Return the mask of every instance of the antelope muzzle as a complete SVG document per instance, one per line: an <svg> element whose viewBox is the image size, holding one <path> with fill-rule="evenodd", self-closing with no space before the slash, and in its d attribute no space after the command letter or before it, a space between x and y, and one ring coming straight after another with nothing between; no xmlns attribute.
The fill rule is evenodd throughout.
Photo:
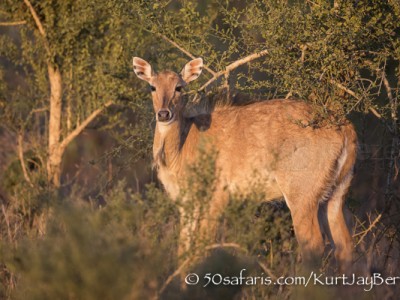
<svg viewBox="0 0 400 300"><path fill-rule="evenodd" d="M167 122L171 121L173 116L172 112L167 109L162 109L158 111L157 116L157 120L160 122Z"/></svg>

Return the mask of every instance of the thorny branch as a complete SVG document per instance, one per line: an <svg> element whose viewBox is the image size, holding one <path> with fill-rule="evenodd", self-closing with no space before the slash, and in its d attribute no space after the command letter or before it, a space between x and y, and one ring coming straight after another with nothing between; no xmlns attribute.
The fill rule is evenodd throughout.
<svg viewBox="0 0 400 300"><path fill-rule="evenodd" d="M381 218L382 216L382 214L379 214L372 223L371 223L367 229L361 232L354 235L352 236L355 237L361 235L360 239L358 241L356 246L360 244L368 233L374 228Z"/></svg>

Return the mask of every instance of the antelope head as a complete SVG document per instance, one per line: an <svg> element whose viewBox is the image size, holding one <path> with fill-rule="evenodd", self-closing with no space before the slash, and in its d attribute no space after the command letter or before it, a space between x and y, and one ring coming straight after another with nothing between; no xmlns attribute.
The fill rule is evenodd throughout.
<svg viewBox="0 0 400 300"><path fill-rule="evenodd" d="M197 58L187 63L180 73L180 74L170 71L165 71L158 73L154 72L150 64L144 60L138 57L133 57L133 68L136 75L141 79L148 82L150 85L154 109L156 116L157 123L160 125L168 125L177 120L180 113L184 106L183 102L181 98L183 88L190 82L198 78L201 73L203 65L203 61L202 58Z"/></svg>

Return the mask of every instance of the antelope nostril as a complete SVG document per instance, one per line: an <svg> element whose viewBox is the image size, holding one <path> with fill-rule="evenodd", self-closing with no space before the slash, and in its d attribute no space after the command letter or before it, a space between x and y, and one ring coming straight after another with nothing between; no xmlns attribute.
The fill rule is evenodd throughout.
<svg viewBox="0 0 400 300"><path fill-rule="evenodd" d="M173 115L169 112L171 111L165 110L160 110L157 115L158 115L158 120L162 122L167 121L169 121L171 119L171 115Z"/></svg>

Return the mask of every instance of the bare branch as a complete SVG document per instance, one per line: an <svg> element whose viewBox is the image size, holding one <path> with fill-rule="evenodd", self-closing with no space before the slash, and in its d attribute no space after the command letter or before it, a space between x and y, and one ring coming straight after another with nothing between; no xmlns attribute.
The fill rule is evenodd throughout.
<svg viewBox="0 0 400 300"><path fill-rule="evenodd" d="M160 37L166 41L171 44L189 57L193 59L197 58L188 51L179 45L174 41L170 39L166 36L160 33L157 33Z"/></svg>
<svg viewBox="0 0 400 300"><path fill-rule="evenodd" d="M370 107L369 109L377 118L382 119L382 115L377 112L373 107Z"/></svg>
<svg viewBox="0 0 400 300"><path fill-rule="evenodd" d="M288 99L293 96L293 95L292 91L290 91L286 94L285 99Z"/></svg>
<svg viewBox="0 0 400 300"><path fill-rule="evenodd" d="M171 44L189 57L193 59L197 58L188 51L182 47L174 41L170 39L166 36L160 33L155 33L158 35L163 39L169 43ZM211 69L205 65L204 64L204 69L208 71L208 72L214 76L216 75L216 72Z"/></svg>
<svg viewBox="0 0 400 300"><path fill-rule="evenodd" d="M94 111L77 127L60 143L60 147L61 149L65 149L72 140L77 136L87 127L90 122L94 120L97 116L103 112L103 110L113 104L112 100L107 102L105 103L103 107L99 108Z"/></svg>
<svg viewBox="0 0 400 300"><path fill-rule="evenodd" d="M25 124L27 123L32 116L36 113L40 113L45 112L49 110L48 107L44 107L40 108L34 109L29 112L29 114L25 120Z"/></svg>
<svg viewBox="0 0 400 300"><path fill-rule="evenodd" d="M335 85L340 89L344 91L358 100L362 99L360 98L362 97L358 95L353 91L347 88L340 83L335 81L335 80L331 79L333 80L330 80L331 83Z"/></svg>
<svg viewBox="0 0 400 300"><path fill-rule="evenodd" d="M44 42L44 46L47 52L47 54L50 54L50 48L46 37L46 33L43 26L41 21L35 10L29 0L24 0L24 2L28 7L34 20L37 27L39 31L43 38Z"/></svg>
<svg viewBox="0 0 400 300"><path fill-rule="evenodd" d="M50 109L47 107L44 107L40 108L34 109L29 113L31 114L43 112L47 111Z"/></svg>
<svg viewBox="0 0 400 300"><path fill-rule="evenodd" d="M229 72L244 64L245 64L251 61L266 55L270 53L266 49L259 52L255 53L254 53L236 61L227 66L225 71L223 73Z"/></svg>
<svg viewBox="0 0 400 300"><path fill-rule="evenodd" d="M0 26L17 26L26 24L26 21L14 21L10 22L0 22Z"/></svg>
<svg viewBox="0 0 400 300"><path fill-rule="evenodd" d="M340 83L332 79L332 80L329 81L340 89L344 91L348 94L352 96L358 100L361 101L362 99L362 97L358 95L353 91L344 86ZM382 119L382 117L373 107L369 107L369 109L377 118Z"/></svg>
<svg viewBox="0 0 400 300"><path fill-rule="evenodd" d="M32 187L33 187L33 185L29 177L25 163L24 157L23 146L23 133L21 132L18 133L17 145L18 157L20 162L24 177L28 184Z"/></svg>
<svg viewBox="0 0 400 300"><path fill-rule="evenodd" d="M269 53L268 50L262 50L262 51L255 53L254 53L236 61L228 65L224 71L220 71L214 75L211 79L202 86L198 91L202 91L203 90L209 85L220 77L224 75L228 74L233 70L244 64L245 64L260 57L267 55Z"/></svg>
<svg viewBox="0 0 400 300"><path fill-rule="evenodd" d="M141 27L143 28L142 29L150 33L158 35L160 37L172 45L185 54L189 57L193 59L197 58L187 50L174 41L169 38L163 34L159 32L154 32L146 28ZM203 65L204 69L214 76L215 76L216 72L207 66L205 65Z"/></svg>
<svg viewBox="0 0 400 300"><path fill-rule="evenodd" d="M166 287L171 283L174 278L180 274L188 263L189 263L190 259L188 258L170 275L168 277L160 289L158 293L158 295L162 294ZM156 296L155 299L158 299L158 296Z"/></svg>
<svg viewBox="0 0 400 300"><path fill-rule="evenodd" d="M35 10L29 0L24 0L24 2L28 7L34 20L37 27L40 33L43 37L46 37L46 33L40 20Z"/></svg>
<svg viewBox="0 0 400 300"><path fill-rule="evenodd" d="M387 92L388 97L390 102L392 103L394 100L391 90L391 88L386 76L385 72L382 71L382 77L385 88Z"/></svg>

